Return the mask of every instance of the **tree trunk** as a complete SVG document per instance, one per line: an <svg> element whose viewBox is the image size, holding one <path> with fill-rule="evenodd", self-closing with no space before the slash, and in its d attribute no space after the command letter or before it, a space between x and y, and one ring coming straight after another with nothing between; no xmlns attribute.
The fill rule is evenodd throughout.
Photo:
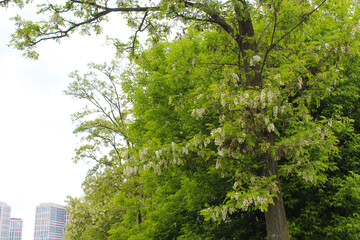
<svg viewBox="0 0 360 240"><path fill-rule="evenodd" d="M138 224L141 224L142 222L142 215L140 209L138 212Z"/></svg>
<svg viewBox="0 0 360 240"><path fill-rule="evenodd" d="M255 34L247 2L248 1L238 0L239 4L243 4L241 9L235 5L235 11L237 18L238 32L235 38L239 47L239 56L242 56L242 61L245 73L246 80L244 84L244 89L256 89L261 90L263 87L263 79L261 75L261 61L251 62L251 58L258 54L258 46L254 38ZM275 181L278 189L277 196L278 197L273 199L274 205L269 205L268 210L265 214L266 226L268 236L268 240L290 240L290 237L287 222L284 204L280 185L277 161L272 157L270 151L265 155L266 163L263 174L268 177L273 176L277 176L272 180ZM273 132L263 134L272 147L275 143L275 137ZM242 65L239 61L238 66ZM248 52L253 54L249 56ZM232 31L226 31L230 33ZM241 69L239 69L240 73Z"/></svg>
<svg viewBox="0 0 360 240"><path fill-rule="evenodd" d="M268 210L265 214L266 226L268 236L268 240L290 240L289 232L287 222L284 204L283 200L282 193L280 186L278 174L276 174L275 180L278 188L277 197L273 199L275 205L269 205ZM275 174L275 172L278 172L278 166L276 161L272 157L268 162L268 166L271 174Z"/></svg>
<svg viewBox="0 0 360 240"><path fill-rule="evenodd" d="M276 183L278 189L277 193L277 197L273 198L274 205L269 205L268 210L265 214L266 225L268 240L290 240L290 237L287 222L286 214L282 194L279 177L279 171L277 162L271 155L271 153L266 153L266 167L264 175L268 177L272 176L276 176L274 180ZM268 141L272 144L274 144L274 132L268 134Z"/></svg>

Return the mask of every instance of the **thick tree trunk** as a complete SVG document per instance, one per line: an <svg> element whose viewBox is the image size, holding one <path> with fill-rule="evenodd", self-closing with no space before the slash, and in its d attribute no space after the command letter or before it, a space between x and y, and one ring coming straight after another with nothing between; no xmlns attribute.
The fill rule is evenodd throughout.
<svg viewBox="0 0 360 240"><path fill-rule="evenodd" d="M266 153L266 166L265 170L264 175L268 177L272 176L276 176L273 181L275 181L278 189L277 193L277 197L273 198L274 205L269 205L268 210L265 214L266 225L268 237L268 240L290 240L290 237L287 222L286 214L282 194L280 183L279 175L279 171L277 162L270 153ZM268 135L267 140L273 145L275 140L273 132L266 134Z"/></svg>
<svg viewBox="0 0 360 240"><path fill-rule="evenodd" d="M235 12L237 16L238 33L235 38L237 41L239 48L239 56L241 55L246 80L244 84L244 89L257 89L259 90L263 88L263 79L261 75L261 61L265 60L260 58L260 62L258 61L255 62L250 59L257 55L258 55L259 50L255 39L254 38L255 34L247 2L248 1L238 0L239 4L244 7L240 8L235 5ZM290 240L290 237L287 222L285 210L279 178L279 174L277 162L271 155L271 153L267 153L265 157L266 159L266 165L263 174L268 177L275 176L274 181L276 181L277 187L278 188L277 197L273 199L274 205L270 205L267 212L265 213L266 227L268 236L268 240ZM271 145L275 145L275 137L273 133L264 133L267 140ZM230 30L226 32L232 33ZM257 56L258 59L261 56ZM239 67L241 64L239 61Z"/></svg>
<svg viewBox="0 0 360 240"><path fill-rule="evenodd" d="M273 199L275 205L269 205L268 210L265 214L266 226L268 236L268 240L290 240L290 238L285 210L278 174L278 166L276 161L271 156L267 159L268 169L268 175L276 175L276 178L274 180L277 184L278 190L277 194L277 198Z"/></svg>

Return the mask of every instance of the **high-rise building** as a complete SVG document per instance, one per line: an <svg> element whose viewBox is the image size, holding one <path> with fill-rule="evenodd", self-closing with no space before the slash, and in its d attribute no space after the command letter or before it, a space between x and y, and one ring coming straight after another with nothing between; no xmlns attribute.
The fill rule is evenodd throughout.
<svg viewBox="0 0 360 240"><path fill-rule="evenodd" d="M66 211L64 206L56 204L50 203L43 203L36 207L35 229L34 236L34 240L63 240L63 232L65 228L65 224L69 221L69 215Z"/></svg>
<svg viewBox="0 0 360 240"><path fill-rule="evenodd" d="M7 204L3 202L0 202L0 240L9 240L10 230L10 221L11 207Z"/></svg>
<svg viewBox="0 0 360 240"><path fill-rule="evenodd" d="M10 221L10 235L9 240L22 240L22 234L23 222L21 218L11 218Z"/></svg>

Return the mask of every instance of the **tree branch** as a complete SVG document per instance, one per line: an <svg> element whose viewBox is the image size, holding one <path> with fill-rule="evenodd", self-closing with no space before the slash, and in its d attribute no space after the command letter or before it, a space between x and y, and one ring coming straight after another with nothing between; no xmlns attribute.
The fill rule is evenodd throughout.
<svg viewBox="0 0 360 240"><path fill-rule="evenodd" d="M139 32L143 32L149 25L145 26L142 30L142 27L144 23L149 12L147 11L146 11L140 24L138 28L135 32L133 41L132 42L132 47L131 47L133 55L135 51L135 45L137 37L137 35Z"/></svg>
<svg viewBox="0 0 360 240"><path fill-rule="evenodd" d="M275 18L274 29L272 34L271 43L270 47L268 48L265 54L261 69L260 73L262 74L269 52L276 46L287 36L298 27L315 12L328 0L323 0L319 5L310 12L303 16L302 18L297 25L296 25L287 32L279 39L274 43L273 43L276 26L276 19L277 18ZM276 17L276 9L275 10L275 17Z"/></svg>
<svg viewBox="0 0 360 240"><path fill-rule="evenodd" d="M278 40L270 46L269 51L271 50L280 42L293 31L298 27L307 19L316 11L328 0L323 0L317 7L310 12L303 16L299 23L292 28L286 33Z"/></svg>
<svg viewBox="0 0 360 240"><path fill-rule="evenodd" d="M194 7L202 10L208 15L210 16L213 22L217 24L222 28L228 33L229 33L232 37L234 33L234 29L226 22L224 18L219 15L220 14L213 13L206 9L204 9L204 5L199 3L194 3L186 1L184 1L185 5L186 6L190 7Z"/></svg>

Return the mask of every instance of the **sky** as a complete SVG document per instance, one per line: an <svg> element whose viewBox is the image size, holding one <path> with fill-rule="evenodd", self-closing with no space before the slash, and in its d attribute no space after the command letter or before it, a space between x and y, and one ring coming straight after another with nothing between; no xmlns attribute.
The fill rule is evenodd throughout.
<svg viewBox="0 0 360 240"><path fill-rule="evenodd" d="M86 71L88 62L101 63L111 60L114 54L114 48L105 44L105 38L101 36L86 37L77 35L64 40L59 44L54 41L44 42L38 46L39 60L35 61L23 57L21 52L7 46L10 40L10 36L14 31L14 23L8 19L18 13L31 17L35 11L34 9L21 11L15 8L4 9L0 8L0 132L0 200L11 205L11 217L23 218L23 240L32 240L33 236L36 206L41 203L50 202L64 205L67 196L78 197L82 195L81 184L90 166L85 163L75 164L72 160L75 148L80 141L72 132L76 126L71 121L71 114L81 109L82 104L62 93L72 80L68 77L69 73L75 70ZM105 29L105 33L116 31L113 29ZM124 34L117 28L116 33Z"/></svg>

